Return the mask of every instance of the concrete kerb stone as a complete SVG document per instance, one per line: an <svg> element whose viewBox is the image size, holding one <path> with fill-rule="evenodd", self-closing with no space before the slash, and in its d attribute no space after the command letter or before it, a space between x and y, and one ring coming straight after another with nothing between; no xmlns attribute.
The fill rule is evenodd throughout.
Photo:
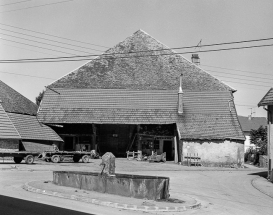
<svg viewBox="0 0 273 215"><path fill-rule="evenodd" d="M106 201L102 201L95 199L88 198L75 195L66 195L62 194L62 193L49 191L36 188L33 187L28 184L31 182L26 182L22 187L23 189L27 191L45 195L68 199L78 201L104 206L120 209L149 212L179 212L188 210L193 209L197 209L201 207L201 203L199 202L195 199L197 201L196 204L191 205L187 206L175 207L167 207L147 206L143 206L128 204L123 204Z"/></svg>
<svg viewBox="0 0 273 215"><path fill-rule="evenodd" d="M273 192L269 193L268 193L263 189L261 189L261 186L260 188L256 181L261 180L267 180L260 177L257 177L251 180L251 182L252 186L262 193L270 197L271 198L273 198ZM266 181L265 181L267 183L271 183ZM272 186L273 188L273 185Z"/></svg>

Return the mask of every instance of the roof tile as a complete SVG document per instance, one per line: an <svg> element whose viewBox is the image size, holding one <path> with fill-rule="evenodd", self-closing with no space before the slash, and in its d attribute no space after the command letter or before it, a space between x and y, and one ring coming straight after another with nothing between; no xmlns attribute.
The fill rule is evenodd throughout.
<svg viewBox="0 0 273 215"><path fill-rule="evenodd" d="M183 91L236 91L230 87L186 59L141 30L139 30L129 37L112 48L108 50L103 54L97 58L92 60L81 67L52 83L49 87L54 88L67 88L120 89L138 89L136 90L159 89L176 90L179 86L179 76L183 73ZM115 54L110 56L108 54Z"/></svg>
<svg viewBox="0 0 273 215"><path fill-rule="evenodd" d="M49 127L41 123L40 124L36 117L37 116L23 115L24 114L7 113L8 116L23 139L41 140L58 141L64 141Z"/></svg>
<svg viewBox="0 0 273 215"><path fill-rule="evenodd" d="M177 91L171 90L146 90L142 91L136 90L106 89L72 89L54 88L60 95L50 90L46 90L43 101L38 113L38 119L44 123L74 123L117 124L168 124L177 123L181 133L186 138L206 138L223 139L227 138L234 139L244 139L244 135L239 124L235 107L233 102L231 93L227 91L205 92L185 92L183 95L183 106L184 112L182 116L177 115L177 103L178 95Z"/></svg>
<svg viewBox="0 0 273 215"><path fill-rule="evenodd" d="M6 113L1 104L0 105L0 139L21 139L21 137Z"/></svg>
<svg viewBox="0 0 273 215"><path fill-rule="evenodd" d="M5 111L8 112L19 113L32 115L36 115L38 108L38 106L28 99L16 91L12 88L5 84L4 82L0 81L0 97L1 103Z"/></svg>
<svg viewBox="0 0 273 215"><path fill-rule="evenodd" d="M264 117L251 117L251 119L249 119L249 117L242 116L238 116L239 121L242 127L242 129L244 132L247 131L256 130L261 126L266 126L267 124L267 119Z"/></svg>
<svg viewBox="0 0 273 215"><path fill-rule="evenodd" d="M273 105L273 88L271 88L267 93L261 100L258 104L258 107L262 106Z"/></svg>

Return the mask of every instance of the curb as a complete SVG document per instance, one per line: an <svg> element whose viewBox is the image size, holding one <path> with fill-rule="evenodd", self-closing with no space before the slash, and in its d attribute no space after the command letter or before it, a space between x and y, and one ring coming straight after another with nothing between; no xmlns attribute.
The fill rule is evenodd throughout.
<svg viewBox="0 0 273 215"><path fill-rule="evenodd" d="M179 212L188 210L193 209L197 209L201 207L201 203L199 202L195 199L198 203L191 205L187 206L175 207L167 207L147 206L143 206L128 204L123 204L106 201L101 201L96 199L78 196L76 195L63 194L58 192L54 192L40 189L32 187L28 184L30 182L28 182L22 186L23 189L27 191L41 194L51 196L68 199L78 201L84 202L92 204L110 207L121 209L138 211L151 212Z"/></svg>
<svg viewBox="0 0 273 215"><path fill-rule="evenodd" d="M257 177L251 180L251 182L252 186L259 191L264 194L270 197L271 198L273 198L273 196L265 192L258 187L260 186L256 186L258 185L254 182L259 179L261 178L259 177Z"/></svg>

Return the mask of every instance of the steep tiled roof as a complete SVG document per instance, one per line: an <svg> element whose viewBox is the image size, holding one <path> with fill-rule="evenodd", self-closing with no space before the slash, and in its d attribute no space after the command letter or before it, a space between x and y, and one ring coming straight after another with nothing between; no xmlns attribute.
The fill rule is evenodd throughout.
<svg viewBox="0 0 273 215"><path fill-rule="evenodd" d="M107 51L102 55L97 58L92 60L69 74L52 83L49 87L54 88L81 88L104 89L135 89L139 90L156 89L174 90L178 89L179 83L179 77L182 72L183 76L183 91L236 91L230 87L192 63L187 60L143 31L139 30L126 39ZM153 50L165 49L160 51ZM118 52L119 54L111 55Z"/></svg>
<svg viewBox="0 0 273 215"><path fill-rule="evenodd" d="M183 104L184 112L182 116L177 115L177 99L178 97L177 90L146 90L142 91L136 90L108 89L72 89L54 88L55 92L50 90L46 90L41 106L38 113L38 119L44 123L69 123L124 124L168 124L177 123L180 131L183 138L208 139L244 139L237 116L233 101L229 102L233 97L231 93L227 91L203 92L185 92L183 98Z"/></svg>
<svg viewBox="0 0 273 215"><path fill-rule="evenodd" d="M269 105L273 105L273 88L271 88L267 93L261 100L258 104L258 107L263 106Z"/></svg>
<svg viewBox="0 0 273 215"><path fill-rule="evenodd" d="M249 119L249 117L242 116L238 116L239 121L242 127L242 130L245 131L257 130L260 126L266 126L267 124L267 119L264 117L251 117L251 119Z"/></svg>
<svg viewBox="0 0 273 215"><path fill-rule="evenodd" d="M51 145L43 144L34 142L30 142L22 141L22 143L24 147L25 150L27 151L40 152L49 151L53 151L53 146Z"/></svg>
<svg viewBox="0 0 273 215"><path fill-rule="evenodd" d="M21 139L21 137L11 121L10 120L7 114L4 110L0 102L0 139Z"/></svg>
<svg viewBox="0 0 273 215"><path fill-rule="evenodd" d="M36 104L35 104L25 97L16 91L12 88L5 84L4 82L0 81L0 99L2 102L1 104L6 112L21 113L23 114L36 115L37 111L38 108Z"/></svg>
<svg viewBox="0 0 273 215"><path fill-rule="evenodd" d="M7 113L8 116L23 139L36 140L60 141L64 141L49 127L41 123L40 124L36 117L37 116L23 115L24 114Z"/></svg>

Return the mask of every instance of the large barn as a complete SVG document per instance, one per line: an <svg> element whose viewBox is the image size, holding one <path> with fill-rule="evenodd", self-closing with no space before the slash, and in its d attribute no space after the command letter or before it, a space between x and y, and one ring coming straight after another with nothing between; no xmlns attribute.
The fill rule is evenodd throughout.
<svg viewBox="0 0 273 215"><path fill-rule="evenodd" d="M203 165L227 165L243 163L244 145L245 138L239 123L233 99L234 89L222 82L158 41L143 31L139 30L98 57L50 84L47 88L37 114L39 121L52 127L65 141L63 150L74 150L84 146L87 150L96 149L100 154L110 151L117 156L125 156L126 151L140 150L145 154L166 152L168 160L174 160L181 163L187 154L194 154L199 156Z"/></svg>

